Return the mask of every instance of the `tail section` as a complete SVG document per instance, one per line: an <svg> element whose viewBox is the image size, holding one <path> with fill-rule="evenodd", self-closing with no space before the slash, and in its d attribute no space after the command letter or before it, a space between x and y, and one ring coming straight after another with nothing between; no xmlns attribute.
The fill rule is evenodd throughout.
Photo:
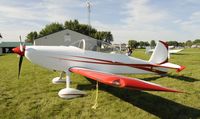
<svg viewBox="0 0 200 119"><path fill-rule="evenodd" d="M168 62L168 44L166 42L160 41L159 41L156 46L154 51L149 60L149 62L153 63L154 64L162 64Z"/></svg>
<svg viewBox="0 0 200 119"><path fill-rule="evenodd" d="M163 71L167 71L167 69L176 69L178 73L179 72L181 71L186 67L184 66L180 66L176 64L170 63L168 61L169 54L168 53L168 44L162 41L159 41L156 46L154 51L150 58L149 62L153 64L156 68L157 66L157 70Z"/></svg>

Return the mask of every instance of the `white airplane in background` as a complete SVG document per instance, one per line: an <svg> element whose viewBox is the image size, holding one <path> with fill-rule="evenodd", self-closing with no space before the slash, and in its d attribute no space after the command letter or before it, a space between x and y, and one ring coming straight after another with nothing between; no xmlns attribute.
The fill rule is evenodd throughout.
<svg viewBox="0 0 200 119"><path fill-rule="evenodd" d="M169 48L168 53L168 58L170 58L170 54L175 54L183 50L184 49L174 49L174 46L168 46L168 50ZM154 52L155 50L156 49L151 49L151 47L146 47L146 51L145 52L146 54L150 54Z"/></svg>
<svg viewBox="0 0 200 119"><path fill-rule="evenodd" d="M108 85L117 87L121 88L125 88L137 90L157 91L174 92L182 92L176 90L164 87L160 85L142 80L136 78L132 78L118 75L116 74L126 74L147 73L151 73L162 74L167 73L167 69L176 69L178 73L186 67L173 64L168 62L168 47L166 43L162 41L159 41L149 61L127 56L123 54L111 53L106 53L94 51L90 51L86 49L87 43L86 45L86 40L82 39L77 46L25 46L21 45L13 49L13 52L20 55L18 76L19 78L21 67L22 61L24 56L31 62L52 70L61 71L61 76L53 79L53 83L58 83L63 82L62 77L63 74L66 73L66 88L59 91L58 95L62 98L67 99L85 95L85 92L78 90L79 89L70 88L70 74L71 72L82 75L89 78ZM99 49L99 51L106 51L106 48L110 47L104 47L104 49ZM95 49L98 45L94 45Z"/></svg>

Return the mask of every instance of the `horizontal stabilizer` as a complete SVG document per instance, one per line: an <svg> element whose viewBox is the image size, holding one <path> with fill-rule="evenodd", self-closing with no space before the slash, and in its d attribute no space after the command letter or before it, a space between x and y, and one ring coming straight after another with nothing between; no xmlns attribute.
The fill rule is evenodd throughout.
<svg viewBox="0 0 200 119"><path fill-rule="evenodd" d="M108 85L123 88L127 88L139 90L157 91L172 92L177 92L181 93L181 91L179 91L164 87L160 85L153 83L145 81L135 78L131 78L123 76L107 73L84 68L79 68L73 67L75 68L70 68L70 71L84 76L97 81Z"/></svg>
<svg viewBox="0 0 200 119"><path fill-rule="evenodd" d="M160 64L159 67L167 68L176 69L176 72L179 72L183 70L184 68L185 70L185 66L180 66L176 64L170 63L162 63L164 64Z"/></svg>

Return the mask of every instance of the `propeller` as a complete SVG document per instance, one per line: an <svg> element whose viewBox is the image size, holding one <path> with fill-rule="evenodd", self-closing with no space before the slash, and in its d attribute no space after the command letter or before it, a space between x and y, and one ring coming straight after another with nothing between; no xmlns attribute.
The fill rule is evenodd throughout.
<svg viewBox="0 0 200 119"><path fill-rule="evenodd" d="M21 37L20 35L19 39L20 37L20 46L17 47L12 49L12 51L20 56L18 67L18 78L19 80L21 70L22 62L23 62L23 58L25 50L25 42L22 46Z"/></svg>

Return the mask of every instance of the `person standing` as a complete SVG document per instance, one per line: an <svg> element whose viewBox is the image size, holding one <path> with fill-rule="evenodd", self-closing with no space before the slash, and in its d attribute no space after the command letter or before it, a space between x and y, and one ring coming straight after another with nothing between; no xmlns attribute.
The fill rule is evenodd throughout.
<svg viewBox="0 0 200 119"><path fill-rule="evenodd" d="M131 56L132 52L132 48L128 47L126 55L127 54L129 56Z"/></svg>

